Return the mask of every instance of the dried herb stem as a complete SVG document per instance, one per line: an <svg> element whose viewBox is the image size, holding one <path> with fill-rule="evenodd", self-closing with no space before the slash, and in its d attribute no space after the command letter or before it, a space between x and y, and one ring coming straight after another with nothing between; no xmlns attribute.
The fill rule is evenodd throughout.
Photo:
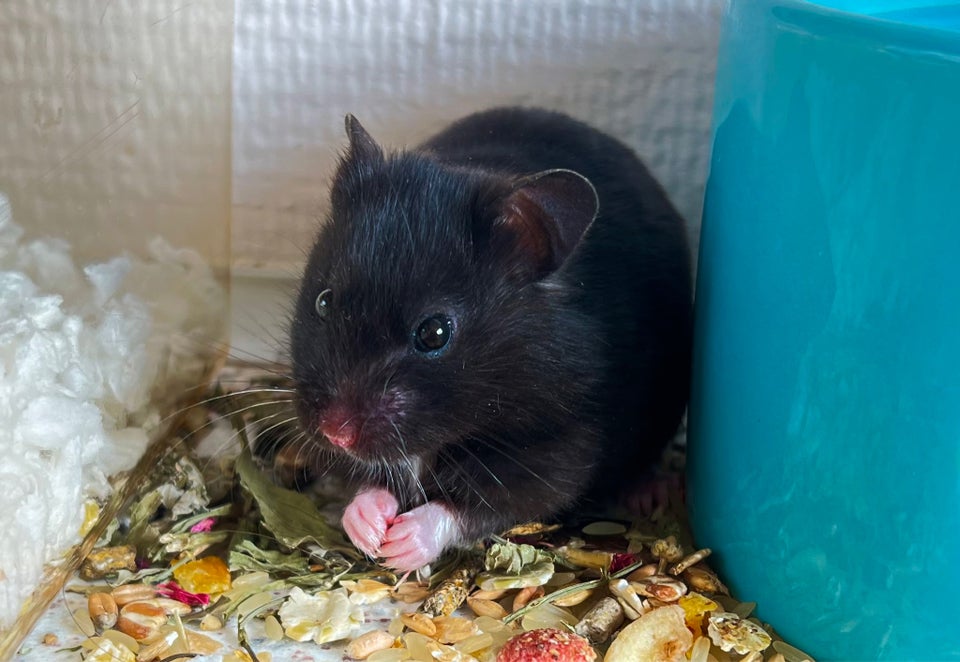
<svg viewBox="0 0 960 662"><path fill-rule="evenodd" d="M529 603L524 607L515 611L504 618L503 622L507 624L521 617L530 611L544 604L551 603L556 600L584 590L592 590L600 586L604 583L604 579L597 579L568 586L548 594Z"/></svg>
<svg viewBox="0 0 960 662"><path fill-rule="evenodd" d="M645 563L637 562L614 573L607 578L597 579L570 585L548 594L531 602L524 607L515 611L504 618L503 622L507 624L521 617L530 611L544 604L552 603L556 600L569 596L581 591L593 590L604 584L610 579L618 579L628 575Z"/></svg>

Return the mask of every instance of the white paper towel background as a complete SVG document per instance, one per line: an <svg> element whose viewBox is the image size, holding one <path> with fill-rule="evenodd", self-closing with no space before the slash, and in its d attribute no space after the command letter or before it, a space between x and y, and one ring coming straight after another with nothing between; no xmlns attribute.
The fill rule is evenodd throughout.
<svg viewBox="0 0 960 662"><path fill-rule="evenodd" d="M721 0L269 0L237 0L234 58L234 266L295 274L325 209L327 188L337 152L344 145L343 115L353 112L380 143L390 146L412 145L466 112L501 104L538 105L570 113L614 134L634 147L661 180L697 238L709 147L710 114Z"/></svg>

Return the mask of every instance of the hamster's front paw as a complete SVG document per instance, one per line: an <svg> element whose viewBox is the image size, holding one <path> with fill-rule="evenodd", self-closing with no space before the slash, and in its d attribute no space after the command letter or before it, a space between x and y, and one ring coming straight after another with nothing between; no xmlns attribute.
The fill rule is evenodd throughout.
<svg viewBox="0 0 960 662"><path fill-rule="evenodd" d="M386 534L379 552L385 566L404 572L416 570L435 560L444 549L459 538L459 528L454 516L447 506L433 500L396 517Z"/></svg>
<svg viewBox="0 0 960 662"><path fill-rule="evenodd" d="M398 509L398 501L389 491L377 488L360 491L346 508L342 520L344 529L355 546L370 557L379 557L381 546L388 528L395 521Z"/></svg>

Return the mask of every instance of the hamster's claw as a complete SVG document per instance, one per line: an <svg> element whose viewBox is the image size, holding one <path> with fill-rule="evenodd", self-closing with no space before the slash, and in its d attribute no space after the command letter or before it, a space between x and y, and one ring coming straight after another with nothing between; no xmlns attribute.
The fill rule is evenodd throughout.
<svg viewBox="0 0 960 662"><path fill-rule="evenodd" d="M448 507L438 502L431 501L396 517L386 533L379 551L385 566L401 571L415 570L435 560L445 548L456 542L459 537L458 527L455 517Z"/></svg>
<svg viewBox="0 0 960 662"><path fill-rule="evenodd" d="M369 557L376 557L380 555L380 549L389 526L395 521L399 505L395 497L387 490L376 488L360 491L346 508L342 520L343 527L349 538L357 548Z"/></svg>

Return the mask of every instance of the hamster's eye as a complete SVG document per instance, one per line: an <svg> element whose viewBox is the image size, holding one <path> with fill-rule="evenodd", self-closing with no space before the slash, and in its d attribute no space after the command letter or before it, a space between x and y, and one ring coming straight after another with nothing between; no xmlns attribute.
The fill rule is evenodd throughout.
<svg viewBox="0 0 960 662"><path fill-rule="evenodd" d="M414 334L414 345L417 351L424 353L435 352L442 349L449 343L453 329L453 321L445 315L438 314L429 316L420 322Z"/></svg>
<svg viewBox="0 0 960 662"><path fill-rule="evenodd" d="M331 289L327 288L320 292L315 301L315 309L320 320L324 321L329 317L330 311L330 295L333 293Z"/></svg>

